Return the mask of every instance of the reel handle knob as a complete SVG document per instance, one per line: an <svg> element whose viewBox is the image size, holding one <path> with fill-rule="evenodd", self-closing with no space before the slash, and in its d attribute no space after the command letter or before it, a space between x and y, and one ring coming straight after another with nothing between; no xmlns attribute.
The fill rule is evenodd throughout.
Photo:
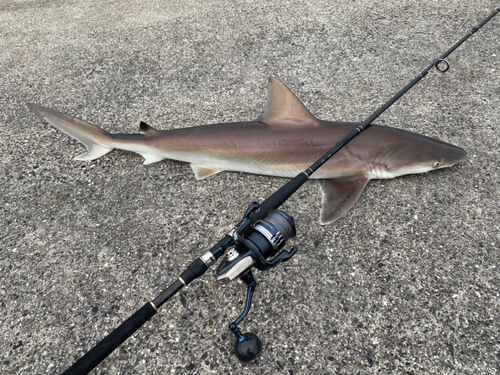
<svg viewBox="0 0 500 375"><path fill-rule="evenodd" d="M262 349L262 343L258 336L252 333L245 333L239 338L235 341L234 347L234 351L237 358L242 362L248 362L254 360L260 353Z"/></svg>

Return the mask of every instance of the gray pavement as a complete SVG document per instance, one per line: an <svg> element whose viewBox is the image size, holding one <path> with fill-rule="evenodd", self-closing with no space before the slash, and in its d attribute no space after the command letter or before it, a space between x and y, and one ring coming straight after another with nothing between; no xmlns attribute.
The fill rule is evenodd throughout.
<svg viewBox="0 0 500 375"><path fill-rule="evenodd" d="M252 200L262 200L286 182L282 179L227 172L197 182L187 164L169 161L144 166L140 156L118 150L88 164L71 160L85 148L32 115L24 105L31 101L87 120L112 132L136 132L141 119L161 129L255 119L264 108L267 76L275 76L287 84L317 117L331 120L362 121L500 4L493 1L281 1L266 2L246 1L5 1L0 1L0 180L2 194L0 210L0 374L59 374L145 302L154 298L192 261L232 227ZM466 149L469 157L456 166L432 173L371 182L354 209L338 222L322 227L318 225L320 197L316 182L309 182L282 207L296 218L298 256L268 273L258 272L254 306L240 328L259 333L265 348L257 361L243 366L231 353L233 338L226 325L242 310L246 292L242 284L216 282L211 272L192 284L93 372L99 374L492 374L500 373L499 274L500 217L499 210L500 16L496 17L449 57L451 68L447 74L431 73L377 122L437 137Z"/></svg>

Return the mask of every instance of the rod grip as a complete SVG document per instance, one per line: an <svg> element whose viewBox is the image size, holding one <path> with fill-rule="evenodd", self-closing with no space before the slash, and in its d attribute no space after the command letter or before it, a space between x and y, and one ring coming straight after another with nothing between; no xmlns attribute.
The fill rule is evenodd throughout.
<svg viewBox="0 0 500 375"><path fill-rule="evenodd" d="M93 348L82 357L63 373L62 375L82 375L87 374L119 346L139 328L153 316L157 312L150 302L147 302L142 308L137 311Z"/></svg>

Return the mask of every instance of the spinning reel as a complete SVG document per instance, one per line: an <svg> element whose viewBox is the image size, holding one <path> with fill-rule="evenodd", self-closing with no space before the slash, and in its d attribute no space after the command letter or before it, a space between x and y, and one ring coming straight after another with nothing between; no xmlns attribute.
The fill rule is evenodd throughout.
<svg viewBox="0 0 500 375"><path fill-rule="evenodd" d="M247 285L247 296L244 311L236 320L229 324L229 328L237 338L234 347L235 354L240 361L245 362L253 360L260 354L262 347L261 340L253 333L242 334L237 326L247 315L251 307L252 299L256 287L256 283L251 270L252 266L262 270L269 270L277 266L279 262L286 262L299 250L295 247L288 251L284 250L279 252L290 238L294 237L296 233L293 218L281 210L271 210L265 218L252 225L251 214L260 210L260 205L254 201L249 207L237 227L230 232L235 242L235 247L226 252L225 258L220 264L217 269L218 280L227 279L232 280L238 277ZM267 260L270 256L273 259Z"/></svg>

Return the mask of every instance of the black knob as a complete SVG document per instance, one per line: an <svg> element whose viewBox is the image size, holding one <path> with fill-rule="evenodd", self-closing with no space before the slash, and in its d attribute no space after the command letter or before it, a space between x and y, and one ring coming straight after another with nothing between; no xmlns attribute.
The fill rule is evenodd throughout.
<svg viewBox="0 0 500 375"><path fill-rule="evenodd" d="M260 353L262 349L262 343L260 339L255 334L249 333L245 333L241 338L236 340L234 346L234 352L238 359L242 362L246 362L254 360Z"/></svg>

